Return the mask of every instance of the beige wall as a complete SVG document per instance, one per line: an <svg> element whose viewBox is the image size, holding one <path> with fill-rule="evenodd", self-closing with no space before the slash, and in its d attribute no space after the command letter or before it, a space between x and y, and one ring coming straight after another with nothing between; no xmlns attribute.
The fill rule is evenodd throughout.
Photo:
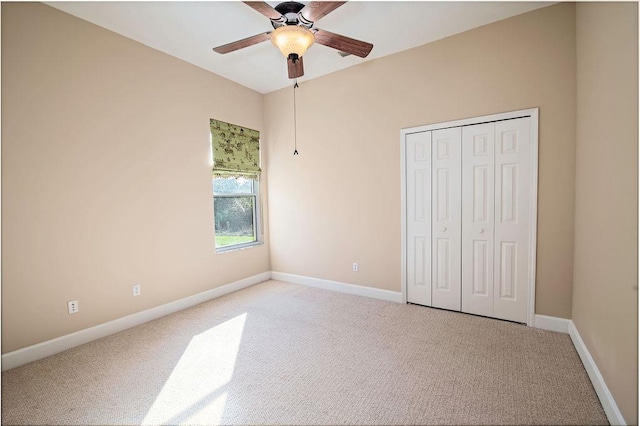
<svg viewBox="0 0 640 426"><path fill-rule="evenodd" d="M577 124L576 175L575 256L573 303L573 320L628 424L637 424L638 382L637 276L638 128L638 3L585 3L577 6Z"/></svg>
<svg viewBox="0 0 640 426"><path fill-rule="evenodd" d="M210 166L209 118L216 118L263 131L262 95L196 67L39 3L2 3L2 349L4 353L118 318L269 270L269 245L220 255L214 253L212 194ZM79 314L67 314L67 300L79 299ZM142 284L142 296L132 297L132 284Z"/></svg>
<svg viewBox="0 0 640 426"><path fill-rule="evenodd" d="M573 319L628 422L637 422L637 129L637 4L577 4L561 3L303 83L298 94L298 156L293 156L292 88L263 95L39 3L2 3L2 352L9 352L270 270L400 291L400 128L539 106L540 110L538 231L536 313ZM220 255L214 253L208 120L212 117L264 131L263 168L268 179L270 207L264 191L264 210L271 237L264 246ZM81 312L68 316L65 302L78 298ZM142 283L142 297L132 298L130 286ZM351 262L359 262L361 271L351 272Z"/></svg>
<svg viewBox="0 0 640 426"><path fill-rule="evenodd" d="M298 141L299 156L293 156L292 88L265 95L265 120L269 154L271 259L272 270L396 291L401 291L401 271L400 128L534 107L540 107L538 231L536 313L570 318L572 295L575 140L575 16L573 4L565 3L541 9L303 83L297 93ZM360 262L360 272L351 272L351 262Z"/></svg>

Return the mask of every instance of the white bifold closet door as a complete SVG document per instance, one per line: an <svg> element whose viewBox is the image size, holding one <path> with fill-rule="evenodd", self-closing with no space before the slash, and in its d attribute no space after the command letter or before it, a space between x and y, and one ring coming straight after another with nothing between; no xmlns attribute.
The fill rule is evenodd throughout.
<svg viewBox="0 0 640 426"><path fill-rule="evenodd" d="M521 322L527 321L528 277L531 268L529 250L531 171L531 121L529 117L422 132L406 135L407 253L407 298L408 302Z"/></svg>
<svg viewBox="0 0 640 426"><path fill-rule="evenodd" d="M412 133L406 136L406 209L407 231L406 239L408 256L406 265L407 271L407 298L412 303L431 306L431 184L431 132Z"/></svg>
<svg viewBox="0 0 640 426"><path fill-rule="evenodd" d="M530 272L530 231L531 203L531 119L527 118L500 121L495 123L495 184L494 261L494 303L492 316L513 321L526 322L528 298L528 276Z"/></svg>
<svg viewBox="0 0 640 426"><path fill-rule="evenodd" d="M432 306L445 309L460 310L461 306L461 278L460 274L461 266L461 127L445 129L432 131L432 263Z"/></svg>
<svg viewBox="0 0 640 426"><path fill-rule="evenodd" d="M494 210L495 197L494 184L494 148L495 122L476 125L466 126L462 129L462 160L465 166L462 175L462 195L464 202L462 213L462 295L462 311L475 314L489 316L493 316L494 294Z"/></svg>

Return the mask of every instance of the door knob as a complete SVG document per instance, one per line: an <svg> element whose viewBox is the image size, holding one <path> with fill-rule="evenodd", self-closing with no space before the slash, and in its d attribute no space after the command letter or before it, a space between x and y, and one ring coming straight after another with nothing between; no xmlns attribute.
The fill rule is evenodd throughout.
<svg viewBox="0 0 640 426"><path fill-rule="evenodd" d="M484 233L484 229L482 228L480 228L479 233Z"/></svg>
<svg viewBox="0 0 640 426"><path fill-rule="evenodd" d="M447 229L446 227L442 227L441 229L444 233Z"/></svg>

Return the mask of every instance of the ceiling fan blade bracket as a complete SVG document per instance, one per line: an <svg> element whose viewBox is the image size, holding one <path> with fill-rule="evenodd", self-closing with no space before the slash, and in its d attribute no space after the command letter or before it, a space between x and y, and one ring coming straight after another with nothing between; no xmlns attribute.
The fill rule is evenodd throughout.
<svg viewBox="0 0 640 426"><path fill-rule="evenodd" d="M301 25L307 27L308 29L312 28L312 27L314 23L313 21L309 21L300 13L298 13L297 16L298 21L300 24Z"/></svg>
<svg viewBox="0 0 640 426"><path fill-rule="evenodd" d="M286 17L282 15L280 18L276 19L270 19L273 27L276 28L280 26L288 24L287 23L287 19Z"/></svg>

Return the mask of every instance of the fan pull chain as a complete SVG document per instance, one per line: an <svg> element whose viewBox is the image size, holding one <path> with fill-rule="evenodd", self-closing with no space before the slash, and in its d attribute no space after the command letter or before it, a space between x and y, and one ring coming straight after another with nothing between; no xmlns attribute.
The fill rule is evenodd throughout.
<svg viewBox="0 0 640 426"><path fill-rule="evenodd" d="M296 78L293 88L293 92L294 112L294 150L293 155L299 155L297 148L297 126L296 105L296 89L299 87Z"/></svg>

